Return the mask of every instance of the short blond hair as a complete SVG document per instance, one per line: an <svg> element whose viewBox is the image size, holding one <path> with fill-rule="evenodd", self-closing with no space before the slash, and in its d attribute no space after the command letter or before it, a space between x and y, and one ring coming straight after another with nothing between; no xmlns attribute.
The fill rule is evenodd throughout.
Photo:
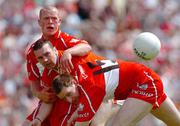
<svg viewBox="0 0 180 126"><path fill-rule="evenodd" d="M39 20L41 18L44 12L51 11L57 13L59 19L60 16L59 11L56 7L52 6L44 6L41 10L40 8L39 16Z"/></svg>

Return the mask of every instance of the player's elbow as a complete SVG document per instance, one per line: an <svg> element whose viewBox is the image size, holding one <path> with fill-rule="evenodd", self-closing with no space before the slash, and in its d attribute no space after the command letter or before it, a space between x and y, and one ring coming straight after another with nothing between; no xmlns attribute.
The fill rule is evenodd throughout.
<svg viewBox="0 0 180 126"><path fill-rule="evenodd" d="M91 51L92 51L92 47L88 44L86 44L87 48L86 46L87 50L87 53Z"/></svg>
<svg viewBox="0 0 180 126"><path fill-rule="evenodd" d="M84 43L79 46L81 46L79 56L84 56L88 54L92 49L92 47L88 44Z"/></svg>

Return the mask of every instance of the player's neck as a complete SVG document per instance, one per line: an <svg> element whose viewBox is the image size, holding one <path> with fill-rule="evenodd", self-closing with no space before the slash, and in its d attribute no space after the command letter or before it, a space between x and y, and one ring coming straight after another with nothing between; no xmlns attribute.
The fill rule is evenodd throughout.
<svg viewBox="0 0 180 126"><path fill-rule="evenodd" d="M43 38L46 40L50 40L54 38L54 35L43 35Z"/></svg>

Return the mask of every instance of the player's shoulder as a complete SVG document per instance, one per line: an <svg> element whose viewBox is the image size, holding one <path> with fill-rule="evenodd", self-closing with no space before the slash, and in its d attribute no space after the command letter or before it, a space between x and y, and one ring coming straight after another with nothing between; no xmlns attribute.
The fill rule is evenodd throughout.
<svg viewBox="0 0 180 126"><path fill-rule="evenodd" d="M66 37L70 37L71 35L65 32L61 31L59 37L62 38Z"/></svg>
<svg viewBox="0 0 180 126"><path fill-rule="evenodd" d="M71 35L65 32L61 31L60 33L60 37L67 37Z"/></svg>
<svg viewBox="0 0 180 126"><path fill-rule="evenodd" d="M30 57L32 55L33 51L33 47L36 41L40 40L41 39L43 38L40 38L35 41L30 42L26 48L25 50L25 54L26 58Z"/></svg>
<svg viewBox="0 0 180 126"><path fill-rule="evenodd" d="M59 38L63 39L62 38L65 40L68 39L66 40L71 40L71 42L77 42L81 40L72 35L65 32L61 32Z"/></svg>

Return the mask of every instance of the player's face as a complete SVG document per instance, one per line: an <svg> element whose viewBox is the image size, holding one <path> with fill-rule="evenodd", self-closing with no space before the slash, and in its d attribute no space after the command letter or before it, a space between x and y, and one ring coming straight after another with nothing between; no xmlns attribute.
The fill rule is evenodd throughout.
<svg viewBox="0 0 180 126"><path fill-rule="evenodd" d="M44 10L41 15L39 20L39 24L41 28L43 34L46 38L46 36L49 37L55 34L59 28L60 24L61 21L59 17L58 12L57 10Z"/></svg>
<svg viewBox="0 0 180 126"><path fill-rule="evenodd" d="M79 97L79 92L77 87L76 84L72 84L72 85L67 87L63 87L63 88L59 94L57 95L59 98L64 100L70 103L74 103L74 104L78 103Z"/></svg>
<svg viewBox="0 0 180 126"><path fill-rule="evenodd" d="M57 55L56 51L49 46L49 44L44 44L42 48L37 50L38 51L34 51L34 53L39 63L40 63L45 67L49 69L51 69L55 67L57 59L56 61L57 57Z"/></svg>

